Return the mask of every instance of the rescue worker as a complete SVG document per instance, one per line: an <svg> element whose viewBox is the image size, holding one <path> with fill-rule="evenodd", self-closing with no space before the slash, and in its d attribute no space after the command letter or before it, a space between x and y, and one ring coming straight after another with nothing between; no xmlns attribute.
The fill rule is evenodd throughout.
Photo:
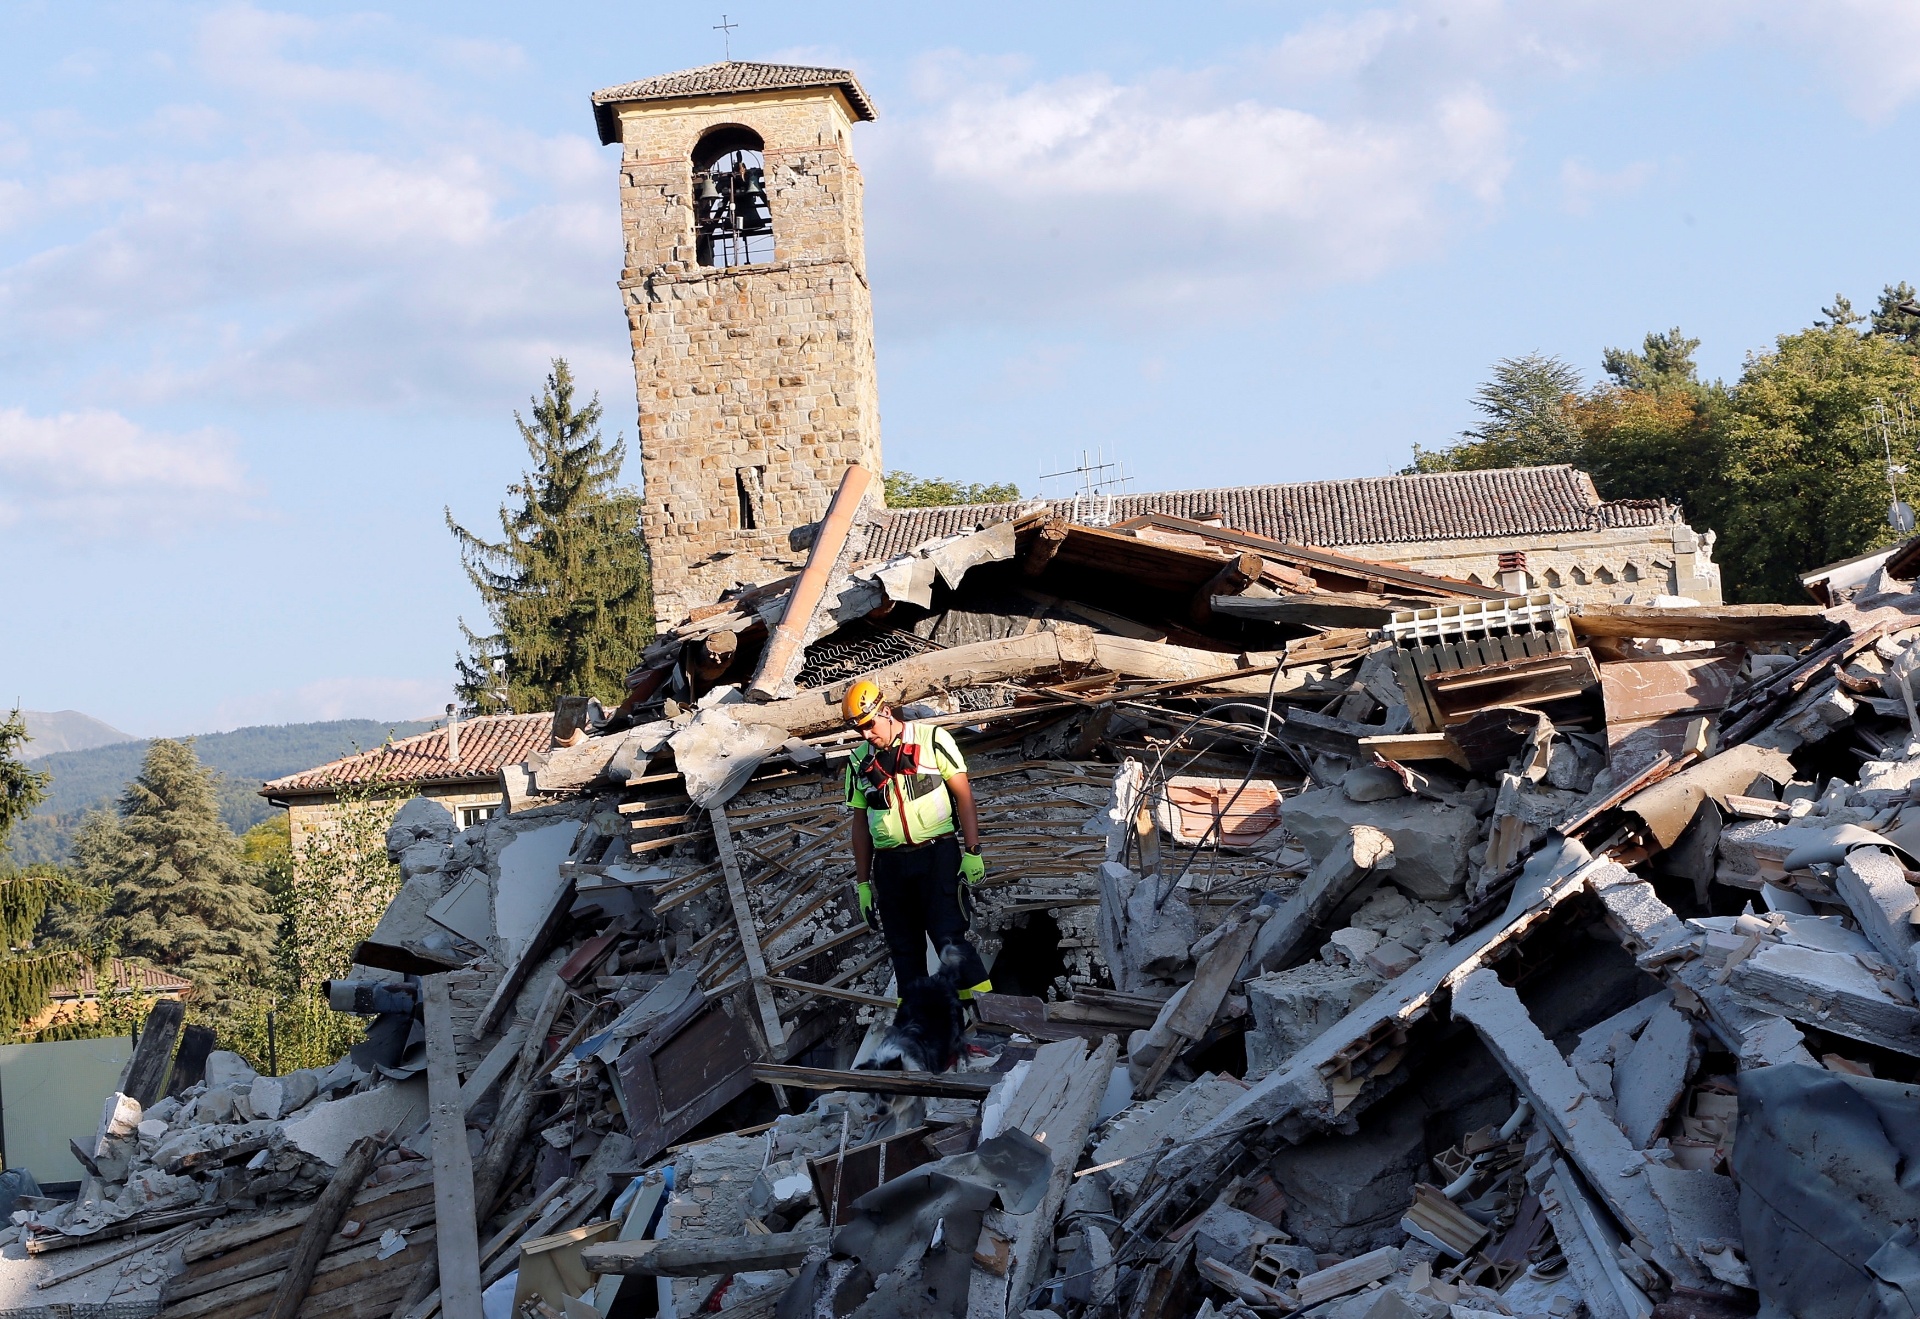
<svg viewBox="0 0 1920 1319"><path fill-rule="evenodd" d="M850 834L861 917L887 940L899 987L928 974L926 942L930 939L937 954L956 946L963 957L958 976L963 1001L991 989L986 969L967 934L972 906L972 887L984 877L975 805L962 757L950 733L936 726L906 722L883 703L877 684L863 679L852 684L843 698L843 715L864 739L852 747L845 779L845 800L853 815Z"/></svg>

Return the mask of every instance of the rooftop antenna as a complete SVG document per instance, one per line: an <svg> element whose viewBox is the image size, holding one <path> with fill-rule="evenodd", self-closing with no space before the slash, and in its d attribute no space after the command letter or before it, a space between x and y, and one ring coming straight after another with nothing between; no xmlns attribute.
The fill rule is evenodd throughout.
<svg viewBox="0 0 1920 1319"><path fill-rule="evenodd" d="M1915 529L1916 521L1914 510L1901 499L1897 479L1907 474L1907 465L1895 463L1891 448L1890 429L1887 411L1884 401L1876 400L1874 406L1877 412L1886 460L1885 468L1890 492L1890 502L1887 520L1894 531L1901 534L1911 533ZM1904 398L1902 402L1903 442L1905 438Z"/></svg>
<svg viewBox="0 0 1920 1319"><path fill-rule="evenodd" d="M721 24L715 25L713 30L721 30L723 34L723 40L726 60L731 63L730 40L731 31L740 25L729 22L727 14L723 11Z"/></svg>
<svg viewBox="0 0 1920 1319"><path fill-rule="evenodd" d="M1107 458L1102 447L1090 454L1082 449L1078 466L1041 475L1042 481L1077 477L1077 487L1070 496L1072 505L1071 518L1085 525L1106 526L1112 522L1112 501L1115 494L1124 493L1132 478L1120 460Z"/></svg>

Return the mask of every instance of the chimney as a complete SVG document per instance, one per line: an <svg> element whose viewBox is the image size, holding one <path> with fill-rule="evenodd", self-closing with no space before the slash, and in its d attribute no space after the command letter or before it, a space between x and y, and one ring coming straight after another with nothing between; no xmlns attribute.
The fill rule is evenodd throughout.
<svg viewBox="0 0 1920 1319"><path fill-rule="evenodd" d="M447 757L450 763L457 766L459 762L459 718L455 704L448 704L446 708L447 720Z"/></svg>
<svg viewBox="0 0 1920 1319"><path fill-rule="evenodd" d="M1524 594L1527 590L1527 557L1525 552L1520 550L1501 551L1498 562L1498 583L1501 588L1516 596Z"/></svg>

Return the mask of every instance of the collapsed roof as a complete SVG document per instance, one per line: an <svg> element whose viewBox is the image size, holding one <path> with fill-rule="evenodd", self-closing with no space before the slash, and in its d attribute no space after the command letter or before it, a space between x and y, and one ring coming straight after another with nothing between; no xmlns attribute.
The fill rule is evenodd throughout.
<svg viewBox="0 0 1920 1319"><path fill-rule="evenodd" d="M502 771L511 813L460 832L435 802L409 802L388 838L406 881L335 998L373 1023L352 1057L317 1073L259 1079L217 1054L201 1076L111 1103L78 1201L23 1212L32 1250L138 1230L170 1231L162 1314L241 1314L280 1294L302 1314L479 1312L487 1289L519 1313L1095 1315L1854 1315L1907 1273L1920 1207L1900 1172L1920 1108L1920 903L1908 868L1920 847L1919 593L1882 570L1822 608L1583 605L1445 580L1159 511L1100 528L1032 508L903 547L854 476L816 530L803 572L714 602L652 645L616 709L564 698L538 751ZM887 957L850 895L838 695L857 677L960 739L981 808L987 862L973 935L994 971L967 1059L941 1075L860 1070L894 1008Z"/></svg>

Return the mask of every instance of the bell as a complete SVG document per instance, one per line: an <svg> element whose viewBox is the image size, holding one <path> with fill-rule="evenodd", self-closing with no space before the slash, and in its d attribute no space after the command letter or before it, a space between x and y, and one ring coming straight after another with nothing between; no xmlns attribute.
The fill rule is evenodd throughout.
<svg viewBox="0 0 1920 1319"><path fill-rule="evenodd" d="M696 188L696 201L703 204L710 204L720 200L721 193L713 180L709 175L701 178Z"/></svg>

